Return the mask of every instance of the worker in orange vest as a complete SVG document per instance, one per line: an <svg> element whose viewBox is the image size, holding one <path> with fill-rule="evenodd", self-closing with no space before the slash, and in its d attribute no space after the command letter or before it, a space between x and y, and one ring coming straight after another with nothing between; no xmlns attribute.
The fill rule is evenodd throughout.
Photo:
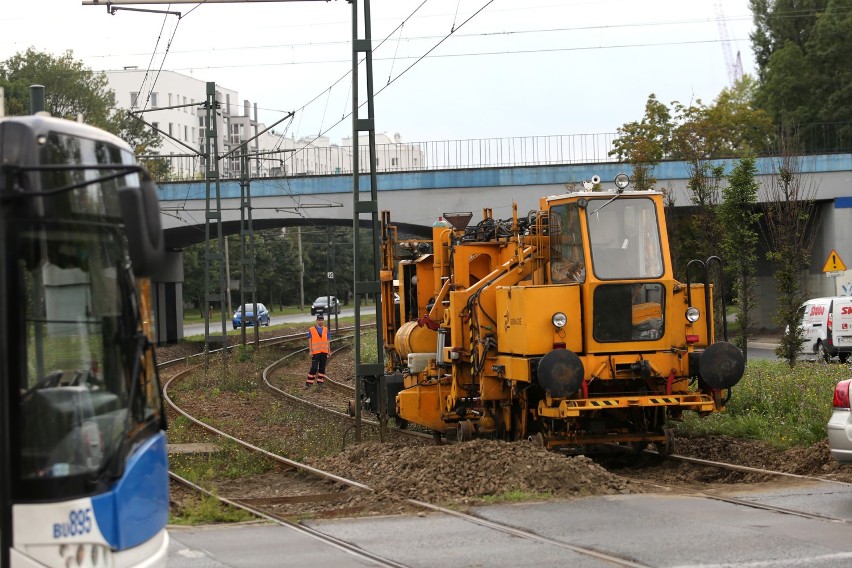
<svg viewBox="0 0 852 568"><path fill-rule="evenodd" d="M330 332L324 325L324 317L322 313L318 313L316 320L316 325L311 327L309 331L309 346L311 357L311 366L306 380L305 389L309 389L316 381L318 388L322 386L326 377L325 373L326 365L330 349Z"/></svg>

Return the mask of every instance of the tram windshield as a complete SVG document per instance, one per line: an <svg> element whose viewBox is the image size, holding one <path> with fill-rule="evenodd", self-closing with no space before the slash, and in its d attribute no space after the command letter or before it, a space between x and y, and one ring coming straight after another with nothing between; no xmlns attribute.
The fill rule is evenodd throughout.
<svg viewBox="0 0 852 568"><path fill-rule="evenodd" d="M136 174L122 175L121 163L133 163L130 152L105 143L57 134L42 149L42 163L70 165L70 169L49 169L38 173L39 196L23 197L25 218L9 219L3 236L9 261L4 272L8 297L18 299L8 303L10 375L14 420L12 447L18 466L17 480L24 494L46 484L62 494L91 491L93 480L121 474L125 456L137 442L159 430L161 406L156 374L146 373L141 362L150 348L139 326L139 312L118 193ZM97 169L73 167L79 164L108 165Z"/></svg>
<svg viewBox="0 0 852 568"><path fill-rule="evenodd" d="M594 274L600 279L625 279L658 278L662 276L664 269L658 220L653 200L645 198L622 198L606 200L593 199L589 201L586 208L586 215Z"/></svg>

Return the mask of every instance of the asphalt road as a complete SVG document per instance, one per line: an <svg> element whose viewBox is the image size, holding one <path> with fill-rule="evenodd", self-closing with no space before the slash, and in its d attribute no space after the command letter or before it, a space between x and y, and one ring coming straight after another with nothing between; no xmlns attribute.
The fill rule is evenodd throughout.
<svg viewBox="0 0 852 568"><path fill-rule="evenodd" d="M681 568L715 568L745 566L752 568L844 567L852 565L852 487L818 482L786 482L735 493L735 497L757 506L712 500L691 495L651 494L622 495L540 503L500 505L472 508L474 515L529 530L548 539L629 558L641 566ZM537 567L600 567L613 565L550 543L529 541L440 514L420 516L391 516L358 519L302 521L314 528L409 567L433 568L439 566L500 568L533 565ZM266 525L241 525L224 527L170 528L171 540L168 559L169 568L300 566L323 568L371 565L312 538L281 527ZM840 522L779 513L759 508L762 503L844 519Z"/></svg>
<svg viewBox="0 0 852 568"><path fill-rule="evenodd" d="M315 316L307 314L297 314L272 316L271 321L271 325L276 325L286 323L304 323L308 324L315 321ZM184 338L201 335L203 335L205 330L205 323L196 323L184 325ZM354 308L342 308L338 318L354 316ZM211 321L211 325L210 329L213 334L217 334L219 322L215 322ZM227 331L232 331L233 327L230 318L226 321ZM361 309L364 314L369 309L371 314L374 307L370 305ZM330 316L331 327L334 328L334 316ZM246 329L251 332L251 327Z"/></svg>

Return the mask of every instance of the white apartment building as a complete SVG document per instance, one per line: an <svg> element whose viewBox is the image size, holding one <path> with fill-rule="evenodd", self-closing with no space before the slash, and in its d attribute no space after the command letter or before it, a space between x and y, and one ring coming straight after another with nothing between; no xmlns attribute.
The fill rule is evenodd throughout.
<svg viewBox="0 0 852 568"><path fill-rule="evenodd" d="M169 159L173 179L204 179L203 159L206 110L204 106L206 99L207 82L172 71L159 72L154 89L150 86L156 74L133 68L104 72L120 108L147 111L139 116L162 132L162 144L153 153ZM327 137L287 137L272 129L265 132L267 126L257 121L257 107L246 100L240 106L238 92L216 84L216 98L220 105L217 121L218 154L222 156L234 152L218 163L221 178L238 178L240 171L239 147L244 141L258 137L247 145L250 159L250 175L257 177L330 174L352 172L351 138L343 139L342 145L332 144ZM401 136L376 133L377 169L381 171L398 171L424 168L423 151L418 145L401 143ZM366 170L368 157L367 136L360 136L360 170Z"/></svg>

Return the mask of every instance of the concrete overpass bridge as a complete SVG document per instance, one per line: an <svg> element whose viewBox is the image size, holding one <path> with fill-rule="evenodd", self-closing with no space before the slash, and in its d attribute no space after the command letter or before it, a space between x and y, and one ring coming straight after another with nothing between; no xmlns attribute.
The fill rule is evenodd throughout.
<svg viewBox="0 0 852 568"><path fill-rule="evenodd" d="M613 180L618 173L631 173L627 163L605 163L477 168L378 173L378 209L391 211L391 220L405 233L428 235L431 226L444 211L472 211L476 222L482 209L491 208L495 218L509 218L513 201L521 214L538 208L539 197L566 193L570 186L599 175L605 190L614 187ZM352 175L319 175L282 178L264 178L251 180L252 217L255 230L310 225L351 225L353 214ZM812 295L834 295L841 282L848 280L852 290L852 270L838 280L823 277L822 270L826 258L833 249L852 266L852 153L801 156L800 169L804 183L814 187L821 222L819 234L814 245L808 285ZM167 248L172 251L165 281L158 289L164 293L165 304L181 299L182 264L179 251L186 246L204 241L205 183L197 182L160 183L159 190ZM659 186L670 191L677 207L690 205L687 187L688 170L684 161L662 162L654 171ZM222 180L220 184L223 235L238 234L240 222L240 189L238 180ZM175 310L163 305L159 315L168 321L160 340L173 341L180 338L177 316L182 317L182 307ZM768 184L779 161L773 158L758 158L758 182ZM759 268L759 277L771 277L771 268L764 262ZM775 292L767 292L765 314L769 313ZM718 160L729 172L733 160ZM362 179L362 191L369 191L367 179ZM774 290L774 286L762 286L761 290Z"/></svg>

